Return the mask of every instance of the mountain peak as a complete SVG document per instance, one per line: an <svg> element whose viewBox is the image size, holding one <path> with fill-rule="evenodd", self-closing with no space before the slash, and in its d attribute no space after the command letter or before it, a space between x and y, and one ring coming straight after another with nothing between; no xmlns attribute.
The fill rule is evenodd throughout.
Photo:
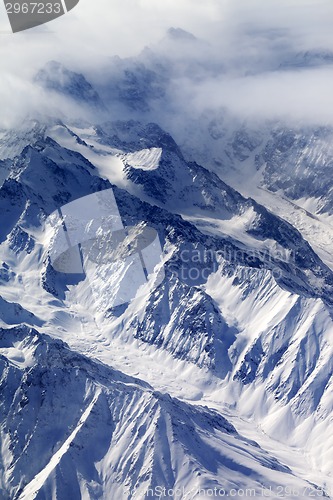
<svg viewBox="0 0 333 500"><path fill-rule="evenodd" d="M49 61L43 68L39 70L35 77L35 81L46 90L54 91L67 97L69 97L79 103L87 105L94 108L105 109L105 107L98 93L87 80L84 75L70 70L58 61Z"/></svg>
<svg viewBox="0 0 333 500"><path fill-rule="evenodd" d="M180 28L178 28L170 27L167 32L167 36L168 38L173 40L188 41L196 41L197 39L193 34L184 30Z"/></svg>

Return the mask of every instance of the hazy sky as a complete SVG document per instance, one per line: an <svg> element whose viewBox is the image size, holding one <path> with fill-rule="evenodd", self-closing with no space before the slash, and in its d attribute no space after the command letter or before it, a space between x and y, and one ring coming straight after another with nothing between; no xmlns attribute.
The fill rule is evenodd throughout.
<svg viewBox="0 0 333 500"><path fill-rule="evenodd" d="M49 105L48 100L30 82L32 75L47 61L53 59L60 60L73 69L86 71L88 74L107 66L109 57L116 54L123 56L135 55L146 45L156 44L170 26L182 28L209 42L210 47L206 54L206 58L219 59L226 64L227 72L216 78L208 77L198 84L188 80L183 82L191 91L191 101L184 99L189 105L201 108L227 105L237 113L264 116L277 113L286 114L302 119L333 122L333 98L331 90L333 78L333 64L301 71L297 70L279 71L279 65L288 55L307 50L333 51L333 0L120 0L80 0L78 6L70 13L42 27L14 35L10 33L3 2L0 2L0 119L10 120L12 116ZM198 56L193 53L185 56L194 59ZM177 55L182 54L181 44L177 50Z"/></svg>

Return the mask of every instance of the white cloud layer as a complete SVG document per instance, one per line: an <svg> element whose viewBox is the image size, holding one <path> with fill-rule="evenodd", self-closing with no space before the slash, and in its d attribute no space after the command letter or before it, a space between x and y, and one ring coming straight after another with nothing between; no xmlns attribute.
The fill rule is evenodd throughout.
<svg viewBox="0 0 333 500"><path fill-rule="evenodd" d="M280 64L302 51L333 52L333 2L329 0L201 0L123 0L119 2L112 0L81 0L77 7L70 13L40 28L14 35L9 32L9 25L2 1L0 4L0 103L0 120L8 121L27 112L52 107L47 97L29 83L34 73L49 60L58 60L75 70L79 70L91 75L102 74L112 55L133 56L138 53L147 45L156 45L170 26L180 27L209 42L204 56L208 61L225 65L225 73L216 75L203 74L199 82L188 78L175 81L175 102L179 103L181 112L191 109L201 110L209 107L226 106L241 116L257 116L265 118L277 115L302 120L333 123L333 100L331 89L333 66L327 65L307 69L279 68ZM174 57L179 60L182 56L195 61L198 56L202 60L203 54L185 52L180 42Z"/></svg>

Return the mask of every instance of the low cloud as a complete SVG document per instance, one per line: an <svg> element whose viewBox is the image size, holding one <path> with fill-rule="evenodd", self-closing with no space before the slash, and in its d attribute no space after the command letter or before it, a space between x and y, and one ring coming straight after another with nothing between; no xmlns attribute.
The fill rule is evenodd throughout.
<svg viewBox="0 0 333 500"><path fill-rule="evenodd" d="M10 29L3 6L0 12L0 97L1 103L0 122L7 123L27 113L44 112L50 114L62 104L53 94L51 99L31 82L34 74L49 60L58 60L75 71L84 72L93 83L100 86L107 85L112 56L134 57L149 45L158 57L167 58L170 64L166 112L179 114L173 118L179 122L193 113L196 117L206 109L225 107L240 118L275 118L333 123L333 100L331 96L330 85L333 69L333 33L332 28L333 2L324 0L208 0L165 0L161 3L154 0L99 0L97 4L89 0L81 0L78 6L70 13L42 27L15 35L3 32ZM172 48L165 42L165 33L170 26L181 28L194 34L200 42L196 44L188 44L182 39L172 41ZM71 113L75 114L79 111L73 106ZM164 113L160 107L157 112Z"/></svg>

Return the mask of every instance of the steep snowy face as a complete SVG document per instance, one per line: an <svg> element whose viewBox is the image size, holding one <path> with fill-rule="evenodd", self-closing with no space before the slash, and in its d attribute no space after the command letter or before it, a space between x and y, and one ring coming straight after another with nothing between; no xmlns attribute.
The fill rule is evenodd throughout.
<svg viewBox="0 0 333 500"><path fill-rule="evenodd" d="M198 174L194 165L199 164L214 171L221 179L247 195L256 197L256 187L260 187L274 193L280 193L316 214L331 214L332 146L332 127L314 125L299 127L274 120L257 124L242 122L226 109L208 109L200 114L194 114L183 127L173 123L168 116L168 111L161 113L160 108L172 112L173 106L172 97L174 81L180 80L190 74L193 81L204 79L211 75L221 75L225 69L216 61L205 64L206 44L188 33L172 28L163 40L153 48L147 48L135 59L114 59L110 76L101 88L106 103L122 103L124 108L123 116L136 116L135 110L141 112L137 116L147 121L156 116L170 126L187 162L192 163L193 175ZM90 94L99 94L84 76L72 72L53 61L38 73L37 79L48 89L52 89L77 101L79 97L88 103L93 100ZM129 121L103 125L104 139L115 145L113 139L125 133L127 146L132 154L133 152L128 142L130 135L136 143L136 153L140 150L138 142L153 137L165 135L151 129L142 130L142 125ZM332 56L331 52L309 51L304 53L287 52L274 69L305 68L331 64ZM156 173L150 176L151 191L164 202L169 196L171 170L167 176ZM145 174L133 170L133 166L129 162L127 176L134 182L146 186ZM171 60L169 54L172 47L177 47L180 37L184 46L184 53L175 61ZM189 194L178 189L177 200L184 200L185 205ZM206 196L205 204L216 208L216 198ZM195 64L190 56L186 65L186 50L190 53L199 52ZM163 152L162 164L176 161L175 155L172 159ZM202 191L193 193L201 206Z"/></svg>
<svg viewBox="0 0 333 500"><path fill-rule="evenodd" d="M109 157L111 170L116 156L120 161L117 167L123 169L119 174L120 184L126 191L115 188L115 195L121 211L121 215L128 225L136 225L144 221L159 231L162 240L176 245L171 265L177 273L185 271L189 276L185 284L190 285L203 284L218 262L218 257L225 258L233 263L278 271L275 278L291 291L315 298L320 297L329 304L332 279L331 273L294 228L252 201L244 198L231 188L220 181L217 176L196 165L186 163L172 138L155 125L143 126L134 122L109 125L95 133L95 145L89 145L87 136L78 137L79 130L72 132L66 127L58 125L50 129L50 135L57 135L59 142L63 138L60 132L65 133L66 145L69 140L78 151L70 151L48 137L27 148L14 160L12 169L0 191L3 212L7 214L5 224L2 228L2 242L7 239L10 249L18 253L22 251L32 252L35 242L29 231L31 225L38 227L48 215L66 203L96 191L111 188L109 181L99 178L99 170L91 162L99 156L89 154L98 148L107 147L101 157ZM145 146L143 150L161 151L156 169L132 167L127 162L142 157L134 149ZM166 210L177 209L169 199L178 198L177 181L180 177L183 181L182 190L190 194L178 208L179 212L189 220L186 224ZM146 203L130 194L138 183L128 178L129 168L138 173L142 190L137 191L138 196L159 204L161 208ZM217 213L211 214L210 205L198 206L196 193L206 191L208 198L214 199ZM199 254L198 269L192 270L192 279L189 272L191 261L184 265L182 256L194 254L196 249ZM167 182L171 185L167 200L162 204L161 191L162 182ZM51 281L56 278L47 266L44 285L52 290ZM201 255L206 250L212 252L203 278L202 270L205 266ZM247 221L249 210L253 214ZM190 215L186 213L191 204ZM227 214L227 220L220 219ZM106 168L103 173L108 174Z"/></svg>
<svg viewBox="0 0 333 500"><path fill-rule="evenodd" d="M256 197L258 187L288 198L316 215L325 214L332 215L332 171L333 159L332 140L333 132L331 127L294 127L279 122L258 124L232 124L234 131L228 130L229 117L227 111L221 110L220 112L208 114L202 118L201 126L194 127L193 136L184 137L183 150L187 159L197 158L223 178L246 193ZM206 140L200 143L198 139L200 133ZM251 178L244 182L244 171Z"/></svg>
<svg viewBox="0 0 333 500"><path fill-rule="evenodd" d="M333 156L332 142L333 132L330 128L323 127L318 129L293 130L277 129L272 131L271 137L263 149L256 157L258 167L263 167L263 173L262 186L274 192L280 190L288 197L294 200L311 200L316 213L326 213L332 216L332 190Z"/></svg>
<svg viewBox="0 0 333 500"><path fill-rule="evenodd" d="M317 439L321 431L331 436L332 391L331 302L332 273L295 228L254 201L243 196L197 163L187 161L174 139L155 124L145 125L135 121L107 123L97 127L52 121L36 128L43 132L17 138L16 131L5 132L15 158L3 161L4 181L0 189L0 209L6 216L0 232L0 285L3 338L17 339L3 342L4 378L9 371L14 380L10 394L4 391L7 404L20 395L24 377L29 378L28 393L44 376L47 404L32 393L22 407L22 426L30 427L9 447L9 442L17 424L13 406L11 428L4 433L3 472L4 491L26 499L39 492L47 498L56 487L60 499L73 495L90 497L124 495L121 485L138 490L137 499L147 486L184 485L189 489L221 483L227 488L237 485L303 484L297 477L312 479L321 470L320 487L326 483L333 466L330 454L331 439ZM123 225L138 228L149 226L157 231L162 245L165 278L158 287L115 309L108 302L108 295L118 284L111 263L105 258L97 274L74 276L59 273L51 264L44 228L48 216L70 202L112 188ZM221 416L193 405L197 400L220 411L226 406L261 425L267 434L307 451L309 472L292 466L293 475L277 461L248 442L243 451L243 437L224 438L235 433ZM98 360L146 380L153 387L193 401L189 406L153 392L152 388L100 365ZM59 411L59 433L53 436L52 451L46 447L40 435L50 432L48 408ZM51 341L25 327L7 328L24 322L53 337L65 339L77 355L57 341ZM176 385L184 372L197 374L190 392ZM32 425L38 429L38 443L24 453L24 436L34 432ZM43 448L34 470L30 474L26 460L38 448ZM63 490L61 485L63 473L74 490ZM73 408L64 417L62 403ZM259 145L254 138L250 145L254 152Z"/></svg>
<svg viewBox="0 0 333 500"><path fill-rule="evenodd" d="M160 498L157 488L178 489L180 498L203 498L197 490L219 487L230 495L233 487L246 495L296 498L333 497L332 360L333 253L332 204L332 129L328 127L297 127L274 121L254 124L241 121L224 108L196 112L197 106L184 92L184 83L203 89L206 83L221 78L228 66L234 76L253 64L212 57L208 45L182 30L172 28L161 42L133 59L113 58L98 85L53 61L38 72L34 81L53 97L93 117L85 122L42 118L26 121L14 130L0 130L0 390L0 495L7 499ZM97 193L112 191L121 225L137 234L150 229L156 232L161 245L162 280L151 288L144 283L132 298L119 304L111 299L122 285L127 263L116 273L114 262L102 244L113 236L84 205ZM82 233L77 236L75 251L84 272L59 273L51 254L49 218L61 213L62 235L68 231L64 208L79 200ZM283 71L331 65L332 53L320 51L296 52L286 45L279 60L269 57L259 64L263 71ZM110 121L109 108L122 117L121 121ZM91 226L99 236L89 248Z"/></svg>
<svg viewBox="0 0 333 500"><path fill-rule="evenodd" d="M45 131L45 126L41 124L38 120L26 120L14 130L0 130L0 152L1 168L0 173L3 168L8 172L10 164L9 160L12 160L21 153L26 146L33 146L44 137ZM4 160L7 160L5 163Z"/></svg>
<svg viewBox="0 0 333 500"><path fill-rule="evenodd" d="M240 251L238 257L248 260L248 253L253 257L253 265L258 266L260 262L272 269L279 268L282 285L316 296L321 288L324 301L330 301L332 279L330 270L321 262L308 244L293 227L251 199L246 199L235 190L226 184L215 174L192 162L187 162L172 137L155 124L143 125L135 121L110 123L87 131L76 127L70 134L67 128L57 126L47 132L64 147L74 149L96 165L100 174L141 200L162 208L168 212L179 214L207 236L218 237L224 240L213 247L216 252L225 246L233 245ZM150 168L141 164L143 154ZM127 207L127 213L131 216L131 208ZM158 151L158 161L156 161L156 151Z"/></svg>
<svg viewBox="0 0 333 500"><path fill-rule="evenodd" d="M333 228L331 218L332 192L332 129L328 127L309 126L300 128L286 124L273 122L257 124L236 122L226 110L206 112L192 128L183 135L182 150L186 159L199 161L244 195L252 198L297 228L324 262L333 269Z"/></svg>
<svg viewBox="0 0 333 500"><path fill-rule="evenodd" d="M159 231L163 242L170 230L170 212L177 212L187 219L190 236L182 236L190 239L191 248L199 241L205 241L204 246L216 253L220 252L235 260L239 259L253 266L278 270L277 278L281 284L295 292L321 298L330 304L332 277L331 272L320 260L307 243L295 229L256 203L243 197L212 174L198 165L186 163L173 139L154 124L145 127L126 122L115 126L122 131L119 137L105 131L96 136L94 148L87 143L87 137L78 138L78 131L69 133L68 127L56 126L57 139L62 143L59 130L66 133L66 139L62 146L46 135L33 147L29 146L14 160L12 170L0 189L0 202L7 219L1 231L2 242L8 238L10 248L15 251L26 250L31 252L34 246L34 239L28 230L31 225L38 226L51 213L73 200L100 190L111 188L109 181L100 178L100 166L102 163L102 173L121 186L124 192L115 189L116 198L129 225L136 225L144 221ZM162 149L158 167L150 170L129 166L126 159L136 147L144 142L144 149ZM167 199L162 189L165 183L169 186ZM145 132L147 137L143 142L136 138ZM126 144L123 136L128 128L130 133ZM127 174L134 170L134 180ZM76 152L67 148L71 143ZM98 148L106 148L100 155ZM55 136L53 127L49 134ZM114 164L118 172L113 171ZM133 206L137 207L134 214ZM161 224L156 223L161 218Z"/></svg>
<svg viewBox="0 0 333 500"><path fill-rule="evenodd" d="M226 492L244 487L253 493L261 494L264 484L296 488L303 492L315 488L311 484L296 478L290 469L264 451L254 442L240 436L232 425L215 411L199 406L192 406L155 391L149 385L71 351L65 344L24 326L0 331L1 403L0 407L1 429L0 480L2 495L6 498L28 499L57 497L61 499L70 498L146 498L148 490L157 492L149 494L156 499L160 487L188 493L188 498L197 498L201 489L217 488Z"/></svg>
<svg viewBox="0 0 333 500"><path fill-rule="evenodd" d="M242 57L231 60L217 56L209 45L186 32L172 28L160 42L146 49L135 58L121 59L117 57L113 59L103 81L94 83L104 101L121 109L120 117L138 117L144 121L156 121L171 131L187 160L199 164L216 172L223 181L250 196L255 197L255 188L259 186L275 193L279 192L316 214L331 214L332 200L332 127L313 125L299 126L275 119L253 123L253 119L245 122L223 106L219 108L215 104L197 112L197 102L183 93L182 86L188 84L192 88L211 88L210 83L228 73L233 76L255 74L258 66L260 74L279 72L283 75L315 68L331 68L333 56L331 51L323 49L300 51L289 45L280 46L278 54L268 51L269 57L252 67L251 61L256 59L256 55L249 56L249 61L245 62ZM164 191L168 191L168 185L164 185Z"/></svg>
<svg viewBox="0 0 333 500"><path fill-rule="evenodd" d="M105 123L96 129L96 138L100 144L121 150L129 154L123 157L125 178L129 181L126 187L131 183L137 186L144 195L152 201L162 204L169 209L173 206L173 211L189 209L192 207L218 213L222 218L230 218L231 214L240 211L245 201L237 192L225 184L218 178L196 164L186 162L180 149L172 137L156 124L152 123L145 125L135 121L123 122ZM139 162L143 151L150 165L152 161L153 168L147 168ZM156 158L156 150L160 151L157 162Z"/></svg>

